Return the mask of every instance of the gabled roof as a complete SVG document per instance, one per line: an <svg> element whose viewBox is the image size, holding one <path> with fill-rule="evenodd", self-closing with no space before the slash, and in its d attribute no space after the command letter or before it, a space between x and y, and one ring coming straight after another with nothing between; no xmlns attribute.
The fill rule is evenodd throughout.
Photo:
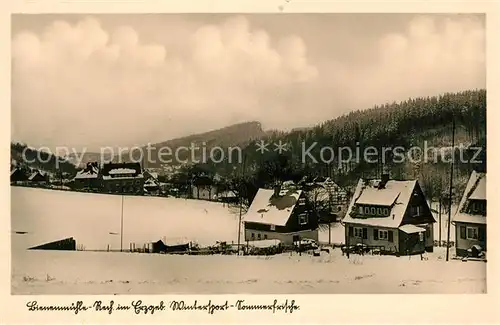
<svg viewBox="0 0 500 325"><path fill-rule="evenodd" d="M43 177L44 179L45 175L45 174L39 171L36 171L32 172L30 176L29 175L28 180L33 181L31 180L35 180L38 177Z"/></svg>
<svg viewBox="0 0 500 325"><path fill-rule="evenodd" d="M470 177L457 210L453 218L453 222L464 222L471 223L486 224L486 217L481 215L475 215L465 212L469 200L486 200L486 173L481 173L473 171Z"/></svg>
<svg viewBox="0 0 500 325"><path fill-rule="evenodd" d="M383 189L378 189L379 180L366 180L360 179L348 208L347 212L342 222L347 223L393 228L399 227L402 221L412 194L417 184L416 180L401 181L397 180L389 180ZM390 210L389 216L385 217L380 217L358 218L352 217L357 215L356 204L387 206Z"/></svg>
<svg viewBox="0 0 500 325"><path fill-rule="evenodd" d="M99 171L97 164L89 163L86 168L80 171L79 171L75 177L75 179L93 179L98 177Z"/></svg>
<svg viewBox="0 0 500 325"><path fill-rule="evenodd" d="M292 190L284 191L282 190L279 197L274 197L274 190L266 189L259 189L252 203L247 212L243 217L244 222L254 222L274 225L283 226L286 224L293 211L302 192L301 190Z"/></svg>

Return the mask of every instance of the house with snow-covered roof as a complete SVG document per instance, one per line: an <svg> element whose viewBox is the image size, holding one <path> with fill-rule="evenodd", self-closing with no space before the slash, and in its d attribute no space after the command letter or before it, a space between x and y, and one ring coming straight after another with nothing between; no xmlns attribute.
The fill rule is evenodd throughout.
<svg viewBox="0 0 500 325"><path fill-rule="evenodd" d="M28 170L25 168L20 167L16 167L11 170L10 177L11 184L16 184L21 183L27 181L29 176L30 176L29 170Z"/></svg>
<svg viewBox="0 0 500 325"><path fill-rule="evenodd" d="M477 245L486 252L486 173L482 173L473 171L470 176L458 208L451 221L455 226L456 236L455 244L457 256L468 256L468 250Z"/></svg>
<svg viewBox="0 0 500 325"><path fill-rule="evenodd" d="M359 179L357 186L342 223L345 227L345 242L348 247L358 244L364 244L368 246L374 246L386 251L402 255L416 254L433 250L433 224L435 220L428 205L422 190L416 180L391 180L388 174L384 174L380 180Z"/></svg>
<svg viewBox="0 0 500 325"><path fill-rule="evenodd" d="M103 165L101 169L102 186L105 192L110 193L119 193L144 194L144 175L140 163L130 162L132 163L108 163Z"/></svg>
<svg viewBox="0 0 500 325"><path fill-rule="evenodd" d="M99 170L99 166L97 162L88 162L85 168L77 172L76 176L73 179L73 183L75 188L82 189L97 190L101 188L101 182Z"/></svg>
<svg viewBox="0 0 500 325"><path fill-rule="evenodd" d="M246 213L243 217L245 241L266 240L275 239L286 245L290 245L303 239L309 239L318 240L318 221L316 216L309 213L307 201L304 193L302 190L290 188L284 189L277 185L272 189L259 189Z"/></svg>
<svg viewBox="0 0 500 325"><path fill-rule="evenodd" d="M35 170L29 175L28 180L29 182L41 184L45 184L49 182L49 178L47 174L43 172L38 170Z"/></svg>

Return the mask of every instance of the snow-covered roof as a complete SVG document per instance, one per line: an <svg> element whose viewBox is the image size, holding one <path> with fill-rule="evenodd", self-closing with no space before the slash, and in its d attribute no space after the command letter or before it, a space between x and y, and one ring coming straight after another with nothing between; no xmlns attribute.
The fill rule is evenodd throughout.
<svg viewBox="0 0 500 325"><path fill-rule="evenodd" d="M424 232L427 230L424 228L409 224L405 224L407 225L400 226L399 229L404 232L408 234Z"/></svg>
<svg viewBox="0 0 500 325"><path fill-rule="evenodd" d="M217 197L222 198L233 198L237 197L236 193L233 191L226 191L219 193L217 196Z"/></svg>
<svg viewBox="0 0 500 325"><path fill-rule="evenodd" d="M38 171L34 171L28 178L28 180L32 181L30 180L32 180L38 175L43 176L41 177L45 176L45 174L41 172Z"/></svg>
<svg viewBox="0 0 500 325"><path fill-rule="evenodd" d="M274 197L274 190L266 189L259 189L247 212L242 219L246 222L254 222L274 225L285 226L302 192L301 190L297 190L281 191L279 197Z"/></svg>
<svg viewBox="0 0 500 325"><path fill-rule="evenodd" d="M79 171L75 177L75 179L93 179L98 177L98 172L97 168L93 167L92 166L92 170L85 170Z"/></svg>
<svg viewBox="0 0 500 325"><path fill-rule="evenodd" d="M110 169L108 173L113 175L120 174L135 174L136 172L136 170L135 169L123 168L118 168L114 169Z"/></svg>
<svg viewBox="0 0 500 325"><path fill-rule="evenodd" d="M377 185L379 184L380 180L366 180L360 179L348 208L347 212L343 220L344 223L358 224L391 228L397 228L401 223L403 218L412 194L417 184L416 180L401 181L397 180L389 180L383 188L379 189ZM352 216L359 212L355 210L357 204L376 205L387 206L390 210L389 216L381 217L357 218Z"/></svg>
<svg viewBox="0 0 500 325"><path fill-rule="evenodd" d="M486 173L481 173L473 171L466 186L465 190L456 213L453 218L453 222L461 222L481 224L486 224L486 217L482 215L476 215L469 213L465 212L469 200L486 200Z"/></svg>
<svg viewBox="0 0 500 325"><path fill-rule="evenodd" d="M104 175L102 178L104 179L102 180L109 180L113 179L128 180L139 179L143 178L143 174L139 174L134 177L135 176L114 177L107 175L109 176Z"/></svg>
<svg viewBox="0 0 500 325"><path fill-rule="evenodd" d="M384 189L379 189L371 186L364 189L359 197L356 202L358 204L374 205L387 206L391 206L395 202L397 198L400 194L400 188L397 186L391 186Z"/></svg>
<svg viewBox="0 0 500 325"><path fill-rule="evenodd" d="M147 179L144 184L144 187L158 187L158 186L153 179Z"/></svg>
<svg viewBox="0 0 500 325"><path fill-rule="evenodd" d="M477 185L475 189L471 195L470 195L469 199L478 200L486 200L486 175L482 175L484 176L479 176L479 180Z"/></svg>

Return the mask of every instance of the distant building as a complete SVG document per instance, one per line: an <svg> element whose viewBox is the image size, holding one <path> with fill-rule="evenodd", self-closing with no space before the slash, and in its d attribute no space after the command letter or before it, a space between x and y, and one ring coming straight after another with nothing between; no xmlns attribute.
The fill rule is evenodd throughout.
<svg viewBox="0 0 500 325"><path fill-rule="evenodd" d="M457 211L453 217L452 221L456 230L455 239L456 254L459 256L468 256L468 250L473 248L476 245L486 252L486 174L473 171L470 177Z"/></svg>
<svg viewBox="0 0 500 325"><path fill-rule="evenodd" d="M80 189L86 189L94 191L100 190L102 187L102 183L99 171L99 166L97 162L88 162L85 168L77 173L73 180L74 187Z"/></svg>
<svg viewBox="0 0 500 325"><path fill-rule="evenodd" d="M29 179L28 178L30 175L28 170L19 167L15 167L15 168L11 170L10 177L11 184L17 184L21 182L25 182Z"/></svg>
<svg viewBox="0 0 500 325"><path fill-rule="evenodd" d="M144 193L144 177L140 163L107 163L102 166L101 173L103 191L109 193L119 193L142 194Z"/></svg>
<svg viewBox="0 0 500 325"><path fill-rule="evenodd" d="M200 176L195 179L192 184L191 188L191 192L192 198L196 199L207 200L216 200L218 192L217 188L214 184L214 181L210 177L204 176Z"/></svg>
<svg viewBox="0 0 500 325"><path fill-rule="evenodd" d="M225 203L237 203L239 202L239 198L235 192L231 190L227 190L229 191L224 191L217 194L217 201Z"/></svg>
<svg viewBox="0 0 500 325"><path fill-rule="evenodd" d="M272 189L259 189L247 212L243 217L244 225L244 235L245 241L276 239L280 241L285 245L289 245L302 239L309 239L318 240L318 221L316 216L312 215L308 212L307 201L305 196L302 190L294 189L282 189L279 185Z"/></svg>
<svg viewBox="0 0 500 325"><path fill-rule="evenodd" d="M28 178L28 182L40 184L46 184L49 182L49 178L47 174L37 170L34 170Z"/></svg>
<svg viewBox="0 0 500 325"><path fill-rule="evenodd" d="M433 250L433 225L435 221L424 195L417 181L413 180L404 181L390 180L388 174L383 174L382 179L378 180L368 180L360 179L345 216L342 221L345 227L345 241L348 246L359 244L364 244L368 246L377 246L385 251L389 251L403 255L417 254Z"/></svg>
<svg viewBox="0 0 500 325"><path fill-rule="evenodd" d="M161 192L162 192L161 188L160 183L158 180L158 174L150 171L144 170L144 190L145 194L155 195L160 193Z"/></svg>
<svg viewBox="0 0 500 325"><path fill-rule="evenodd" d="M346 191L329 178L317 178L305 186L308 199L313 204L320 207L322 210L329 211L332 220L340 220L345 214L348 207L348 195Z"/></svg>

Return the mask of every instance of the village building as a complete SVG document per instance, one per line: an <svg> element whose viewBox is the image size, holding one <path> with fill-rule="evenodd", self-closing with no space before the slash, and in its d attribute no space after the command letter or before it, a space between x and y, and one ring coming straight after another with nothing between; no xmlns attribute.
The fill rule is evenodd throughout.
<svg viewBox="0 0 500 325"><path fill-rule="evenodd" d="M316 178L313 182L306 184L308 199L317 210L328 212L331 220L334 221L338 221L344 217L348 207L348 195L346 191L328 177L324 178Z"/></svg>
<svg viewBox="0 0 500 325"><path fill-rule="evenodd" d="M161 193L162 191L160 184L158 180L158 173L147 170L144 170L143 174L144 176L144 190L145 194L152 195L157 195Z"/></svg>
<svg viewBox="0 0 500 325"><path fill-rule="evenodd" d="M93 191L99 191L102 187L102 183L99 171L99 167L98 162L88 162L85 168L79 171L73 179L73 186L77 189L83 189Z"/></svg>
<svg viewBox="0 0 500 325"><path fill-rule="evenodd" d="M123 193L138 194L142 195L144 192L144 175L140 163L107 163L102 166L101 172L103 191L109 193Z"/></svg>
<svg viewBox="0 0 500 325"><path fill-rule="evenodd" d="M451 221L455 226L455 238L456 255L464 257L469 255L467 250L472 250L475 246L479 246L479 250L486 250L486 173L482 173L473 171L470 177L457 210Z"/></svg>
<svg viewBox="0 0 500 325"><path fill-rule="evenodd" d="M192 198L196 199L205 200L216 200L218 192L217 186L214 184L214 180L207 176L198 176L192 183L191 190L191 194Z"/></svg>
<svg viewBox="0 0 500 325"><path fill-rule="evenodd" d="M346 214L342 221L345 228L345 242L347 246L362 244L379 249L383 251L403 255L419 254L428 251L432 251L434 242L433 235L433 225L435 221L421 188L416 180L401 181L397 180L390 180L388 174L383 174L381 180L370 180L360 179L358 183Z"/></svg>
<svg viewBox="0 0 500 325"><path fill-rule="evenodd" d="M316 216L309 213L307 200L302 190L294 189L282 189L279 185L272 189L259 189L247 212L243 217L244 225L244 235L245 241L266 240L276 239L285 245L291 245L295 242L305 239L318 240L318 221Z"/></svg>
<svg viewBox="0 0 500 325"><path fill-rule="evenodd" d="M29 171L23 168L19 167L16 167L12 169L10 175L10 180L11 184L19 184L27 181L29 176L30 176Z"/></svg>
<svg viewBox="0 0 500 325"><path fill-rule="evenodd" d="M217 195L217 201L225 203L237 203L239 202L239 198L237 194L234 191L230 190L226 190L228 191L219 192Z"/></svg>
<svg viewBox="0 0 500 325"><path fill-rule="evenodd" d="M34 170L29 176L28 178L28 182L37 184L42 185L46 184L49 182L49 178L47 174L38 170Z"/></svg>

